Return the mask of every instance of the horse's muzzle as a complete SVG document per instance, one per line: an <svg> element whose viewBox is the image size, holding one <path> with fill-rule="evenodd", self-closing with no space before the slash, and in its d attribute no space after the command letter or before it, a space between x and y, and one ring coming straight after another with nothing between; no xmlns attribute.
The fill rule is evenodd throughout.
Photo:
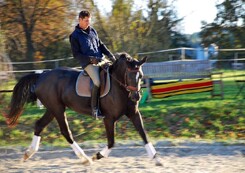
<svg viewBox="0 0 245 173"><path fill-rule="evenodd" d="M140 100L141 99L141 95L140 91L131 91L130 97L133 102L136 102Z"/></svg>

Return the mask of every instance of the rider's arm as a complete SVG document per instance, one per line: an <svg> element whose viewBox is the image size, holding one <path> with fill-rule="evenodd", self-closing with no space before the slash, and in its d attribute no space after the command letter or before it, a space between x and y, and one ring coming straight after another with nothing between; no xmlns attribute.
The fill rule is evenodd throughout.
<svg viewBox="0 0 245 173"><path fill-rule="evenodd" d="M72 53L75 59L78 59L82 65L83 66L85 66L91 63L91 57L83 54L81 51L79 43L77 39L70 35L70 41Z"/></svg>
<svg viewBox="0 0 245 173"><path fill-rule="evenodd" d="M99 40L100 48L102 53L108 56L109 59L113 62L117 61L116 60L114 56L110 51L101 40Z"/></svg>

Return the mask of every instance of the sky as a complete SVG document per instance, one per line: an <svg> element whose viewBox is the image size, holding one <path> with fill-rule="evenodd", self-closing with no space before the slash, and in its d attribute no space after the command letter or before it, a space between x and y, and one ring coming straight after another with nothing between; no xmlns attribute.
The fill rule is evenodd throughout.
<svg viewBox="0 0 245 173"><path fill-rule="evenodd" d="M188 34L190 34L201 31L201 21L205 21L209 23L210 23L215 19L217 11L216 7L216 3L220 3L224 0L177 0L175 4L177 14L178 18L185 17L180 26L178 27L181 29L181 33ZM111 0L96 0L98 7L104 12L109 12L111 9ZM137 6L137 8L144 8L144 0L136 0Z"/></svg>

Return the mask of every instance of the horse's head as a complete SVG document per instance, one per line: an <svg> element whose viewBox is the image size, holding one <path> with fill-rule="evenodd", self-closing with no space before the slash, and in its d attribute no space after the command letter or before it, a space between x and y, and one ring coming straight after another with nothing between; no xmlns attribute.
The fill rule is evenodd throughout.
<svg viewBox="0 0 245 173"><path fill-rule="evenodd" d="M135 102L139 101L141 97L140 91L141 87L141 80L143 77L142 65L146 62L147 58L148 57L144 57L144 58L140 60L134 59L132 57L125 53L123 53L118 57L117 64L118 64L117 68L120 68L122 79L123 77L123 81L121 81L121 83L129 93L130 99Z"/></svg>

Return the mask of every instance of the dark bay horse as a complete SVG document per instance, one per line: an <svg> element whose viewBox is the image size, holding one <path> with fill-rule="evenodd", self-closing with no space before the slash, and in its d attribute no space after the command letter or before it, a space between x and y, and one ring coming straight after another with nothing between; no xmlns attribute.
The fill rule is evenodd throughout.
<svg viewBox="0 0 245 173"><path fill-rule="evenodd" d="M84 163L86 162L92 164L94 160L100 159L104 157L108 157L114 144L114 130L116 121L118 121L121 116L125 115L130 119L143 140L148 156L152 159L154 159L157 165L161 165L160 159L157 155L156 151L152 144L148 140L144 128L140 112L138 109L138 103L140 99L140 84L143 74L141 66L146 62L146 57L139 61L131 57L125 53L121 53L114 64L109 67L109 71L111 78L111 88L108 94L102 98L100 107L102 112L105 116L103 120L105 126L108 144L103 150L94 155L92 160L89 158L74 140L71 132L69 128L65 112L66 108L67 107L81 114L91 115L90 98L88 97L82 97L77 95L75 89L76 80L79 74L79 71L67 68L60 68L39 74L30 74L21 78L14 88L9 113L5 115L7 124L11 126L16 125L18 119L22 113L24 104L30 101L34 101L38 98L42 103L46 109L46 111L42 117L36 122L35 126L34 135L31 144L25 153L24 160L26 160L38 151L39 145L41 139L40 134L43 130L53 119L57 120L61 132L71 146L75 153Z"/></svg>

